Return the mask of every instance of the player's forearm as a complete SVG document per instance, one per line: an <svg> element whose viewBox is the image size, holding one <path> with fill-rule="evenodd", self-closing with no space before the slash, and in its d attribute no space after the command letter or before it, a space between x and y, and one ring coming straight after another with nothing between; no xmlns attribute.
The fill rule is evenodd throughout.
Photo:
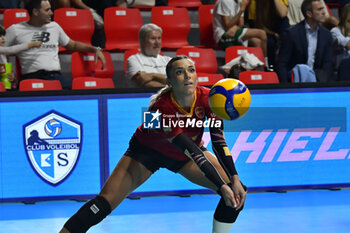
<svg viewBox="0 0 350 233"><path fill-rule="evenodd" d="M181 133L171 140L171 142L179 148L189 157L193 160L209 180L215 184L217 188L218 191L222 185L226 184L215 168L207 159L204 154L202 150L200 150L196 144L187 136L183 133Z"/></svg>
<svg viewBox="0 0 350 233"><path fill-rule="evenodd" d="M210 132L212 143L213 150L219 161L219 162L224 169L227 175L231 177L238 174L237 173L230 151L229 148L228 148L224 137L223 130L219 128L212 128L211 127Z"/></svg>

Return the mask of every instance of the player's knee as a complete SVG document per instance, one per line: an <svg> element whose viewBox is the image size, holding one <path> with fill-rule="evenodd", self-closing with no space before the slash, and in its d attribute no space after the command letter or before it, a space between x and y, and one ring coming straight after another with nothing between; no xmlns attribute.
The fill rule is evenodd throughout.
<svg viewBox="0 0 350 233"><path fill-rule="evenodd" d="M103 220L107 215L111 213L111 209L110 205L106 199L101 196L97 196L85 204L80 208L78 212L74 215L65 223L64 227L71 233L85 233L91 226L95 225Z"/></svg>
<svg viewBox="0 0 350 233"><path fill-rule="evenodd" d="M228 206L227 207L223 198L221 198L219 203L215 211L214 216L215 220L225 223L234 223L236 220L240 212L243 208L243 206L241 209L237 210L234 208Z"/></svg>

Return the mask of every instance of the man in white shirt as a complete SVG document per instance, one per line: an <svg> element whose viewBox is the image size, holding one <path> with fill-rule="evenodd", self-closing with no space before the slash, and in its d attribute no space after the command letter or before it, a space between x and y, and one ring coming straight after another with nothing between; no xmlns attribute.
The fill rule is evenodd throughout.
<svg viewBox="0 0 350 233"><path fill-rule="evenodd" d="M60 80L61 84L64 89L71 89L71 80L60 73L61 68L58 53L59 49L59 45L64 47L68 50L86 52L96 52L96 59L100 59L104 67L105 63L105 59L100 48L92 46L76 41L71 40L57 23L50 20L53 14L49 0L29 0L26 5L26 8L30 17L29 21L13 25L7 29L6 38L6 46L9 46L17 44L27 43L30 41L41 41L42 45L38 48L33 48L22 52L18 54L20 65L21 66L22 80L36 78L50 80Z"/></svg>
<svg viewBox="0 0 350 233"><path fill-rule="evenodd" d="M161 40L162 30L159 26L149 23L151 24L146 24L141 27L139 33L139 41L141 53L136 54L129 57L127 61L127 70L126 75L127 79L128 87L163 87L166 83L166 74L165 69L168 62L170 61L171 57L161 55Z"/></svg>

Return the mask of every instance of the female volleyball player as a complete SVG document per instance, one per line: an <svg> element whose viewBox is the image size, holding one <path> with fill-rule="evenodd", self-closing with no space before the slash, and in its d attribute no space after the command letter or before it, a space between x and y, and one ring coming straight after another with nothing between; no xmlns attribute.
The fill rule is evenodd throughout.
<svg viewBox="0 0 350 233"><path fill-rule="evenodd" d="M218 192L221 198L215 211L213 225L213 233L228 233L242 208L246 197L246 188L240 181L231 156L226 144L222 128L221 120L217 119L208 106L209 88L197 86L197 77L194 62L186 56L177 56L170 60L166 68L169 85L160 90L153 98L150 103L149 110L154 112L155 119L160 112L167 123L160 129L145 129L142 125L138 127L130 141L128 149L118 163L102 189L99 195L82 206L79 211L66 222L60 233L84 233L92 226L98 223L114 210L129 194L148 179L159 168L164 167L174 172L178 172L186 178L194 183ZM215 156L200 144L203 133L203 128L200 122L206 117L213 121L210 128L210 133Z"/></svg>

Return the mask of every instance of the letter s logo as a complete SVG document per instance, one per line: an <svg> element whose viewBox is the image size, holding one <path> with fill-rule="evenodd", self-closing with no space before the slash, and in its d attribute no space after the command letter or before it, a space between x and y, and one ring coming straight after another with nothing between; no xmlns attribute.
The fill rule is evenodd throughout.
<svg viewBox="0 0 350 233"><path fill-rule="evenodd" d="M57 162L59 166L67 166L68 164L69 163L67 157L69 156L65 153L59 153L58 155L58 159L59 161Z"/></svg>

